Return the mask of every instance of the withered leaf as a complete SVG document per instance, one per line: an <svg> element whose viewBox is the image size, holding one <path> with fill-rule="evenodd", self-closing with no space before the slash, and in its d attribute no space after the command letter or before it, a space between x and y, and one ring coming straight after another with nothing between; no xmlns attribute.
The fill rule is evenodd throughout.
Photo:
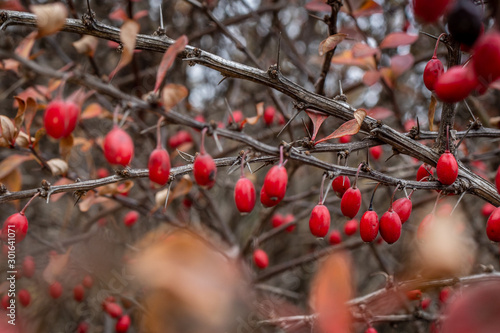
<svg viewBox="0 0 500 333"><path fill-rule="evenodd" d="M320 42L318 52L319 50L319 56L322 56L328 52L332 50L347 37L347 35L343 33L338 33L327 37L324 41Z"/></svg>
<svg viewBox="0 0 500 333"><path fill-rule="evenodd" d="M347 135L353 135L358 133L365 118L367 114L366 110L362 108L355 110L354 114L354 119L348 121L343 124L335 131L331 134L326 137L319 140L315 143L315 145L321 142L329 140L334 138L338 138Z"/></svg>

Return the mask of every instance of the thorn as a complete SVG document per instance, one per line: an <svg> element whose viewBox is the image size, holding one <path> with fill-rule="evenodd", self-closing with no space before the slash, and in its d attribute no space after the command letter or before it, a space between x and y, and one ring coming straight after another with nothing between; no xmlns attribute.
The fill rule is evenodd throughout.
<svg viewBox="0 0 500 333"><path fill-rule="evenodd" d="M303 118L301 119L307 134L309 138L310 141L311 139L311 135L308 128L307 129L307 124L306 126L305 122Z"/></svg>
<svg viewBox="0 0 500 333"><path fill-rule="evenodd" d="M277 69L279 73L280 70L280 57L281 41L281 31L279 37L278 41L278 45L277 60Z"/></svg>
<svg viewBox="0 0 500 333"><path fill-rule="evenodd" d="M476 119L473 113L466 100L463 101L472 118L474 120Z"/></svg>
<svg viewBox="0 0 500 333"><path fill-rule="evenodd" d="M180 157L186 161L190 163L192 163L194 160L194 156L179 150L180 149L176 149Z"/></svg>
<svg viewBox="0 0 500 333"><path fill-rule="evenodd" d="M232 123L236 123L236 122L233 116L232 110L228 101L226 97L225 99L224 99L229 112L229 116L232 120Z"/></svg>
<svg viewBox="0 0 500 333"><path fill-rule="evenodd" d="M452 215L460 202L465 194L467 193L465 192L463 192L459 198L457 202L454 207L450 213L450 217Z"/></svg>
<svg viewBox="0 0 500 333"><path fill-rule="evenodd" d="M218 83L217 85L219 85L228 78L226 77L228 76L224 76Z"/></svg>
<svg viewBox="0 0 500 333"><path fill-rule="evenodd" d="M218 137L217 133L214 130L213 136L217 147L220 153L221 151L222 153L223 149L222 146Z"/></svg>
<svg viewBox="0 0 500 333"><path fill-rule="evenodd" d="M168 190L165 201L164 206L164 212L166 211L168 203L169 196L171 191L171 188L173 181L170 181L169 183Z"/></svg>
<svg viewBox="0 0 500 333"><path fill-rule="evenodd" d="M344 95L343 92L342 83L340 79L339 81L339 85L340 95Z"/></svg>
<svg viewBox="0 0 500 333"><path fill-rule="evenodd" d="M126 120L130 113L130 110L127 110L122 117L122 119L119 125L120 128L125 124Z"/></svg>
<svg viewBox="0 0 500 333"><path fill-rule="evenodd" d="M162 6L160 3L160 27L163 31L164 30L164 26L163 15L162 10Z"/></svg>
<svg viewBox="0 0 500 333"><path fill-rule="evenodd" d="M277 135L276 137L279 137L284 130L297 116L301 111L297 111L289 120L280 131Z"/></svg>

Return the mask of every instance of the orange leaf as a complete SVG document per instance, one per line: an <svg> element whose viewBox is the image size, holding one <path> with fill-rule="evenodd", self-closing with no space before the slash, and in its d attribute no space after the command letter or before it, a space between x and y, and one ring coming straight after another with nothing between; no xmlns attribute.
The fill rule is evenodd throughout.
<svg viewBox="0 0 500 333"><path fill-rule="evenodd" d="M179 197L183 196L189 193L193 185L193 181L191 179L188 175L184 175L176 185L171 189L171 193L169 195L168 194L169 189L167 188L156 193L155 198L156 206L155 204L154 211L161 207L165 206L165 201L168 195L168 201L167 206L175 199Z"/></svg>
<svg viewBox="0 0 500 333"><path fill-rule="evenodd" d="M1 183L6 186L7 189L11 192L16 192L21 190L22 188L22 175L19 169L17 168L15 169L14 169L8 174L3 177L0 177L0 183ZM18 203L18 200L16 200L16 203Z"/></svg>
<svg viewBox="0 0 500 333"><path fill-rule="evenodd" d="M343 33L338 33L328 37L319 44L319 56L323 56L326 53L334 49L341 42L347 37L347 35Z"/></svg>
<svg viewBox="0 0 500 333"><path fill-rule="evenodd" d="M100 116L103 112L103 108L97 103L92 103L88 105L82 113L81 115L81 119L89 119L94 118Z"/></svg>
<svg viewBox="0 0 500 333"><path fill-rule="evenodd" d="M334 138L338 138L347 135L353 135L358 133L365 118L367 114L367 110L361 108L354 111L354 119L348 121L341 125L338 129L328 136L317 141L315 145L321 142L329 140Z"/></svg>
<svg viewBox="0 0 500 333"><path fill-rule="evenodd" d="M38 34L38 38L56 33L65 25L68 12L66 7L63 3L57 2L58 3L53 3L41 5L31 5L30 10L35 14L37 18Z"/></svg>
<svg viewBox="0 0 500 333"><path fill-rule="evenodd" d="M396 78L397 77L398 77L408 70L412 67L414 63L414 59L413 55L409 54L405 54L407 55L397 55L392 57L391 60L391 68Z"/></svg>
<svg viewBox="0 0 500 333"><path fill-rule="evenodd" d="M98 45L98 41L97 37L92 36L88 35L84 35L82 38L77 41L72 43L73 47L74 46L78 53L87 55L91 57L93 57L96 49Z"/></svg>
<svg viewBox="0 0 500 333"><path fill-rule="evenodd" d="M417 41L417 40L419 36L417 35L412 35L402 32L395 32L386 36L379 46L381 49L390 48L395 48L399 46L412 44Z"/></svg>
<svg viewBox="0 0 500 333"><path fill-rule="evenodd" d="M188 42L188 38L184 35L183 35L177 39L173 45L169 47L163 56L157 73L155 87L153 92L157 93L164 79L167 72L172 65L177 55L184 50Z"/></svg>
<svg viewBox="0 0 500 333"><path fill-rule="evenodd" d="M352 50L352 54L354 58L359 58L370 57L375 55L378 57L380 54L380 50L377 48L373 48L368 45L364 43L357 43L353 45Z"/></svg>
<svg viewBox="0 0 500 333"><path fill-rule="evenodd" d="M380 69L380 72L384 81L391 89L394 88L395 77L393 72L392 69L385 67L384 67Z"/></svg>
<svg viewBox="0 0 500 333"><path fill-rule="evenodd" d="M256 104L256 107L257 115L252 117L248 117L246 118L242 121L240 126L241 128L247 123L251 125L255 125L262 116L263 116L264 112L264 102L259 102L261 103Z"/></svg>
<svg viewBox="0 0 500 333"><path fill-rule="evenodd" d="M162 90L161 94L163 106L167 112L188 96L188 90L185 86L177 84L167 84Z"/></svg>
<svg viewBox="0 0 500 333"><path fill-rule="evenodd" d="M60 154L63 160L68 161L74 142L73 136L71 133L70 135L59 140L59 148Z"/></svg>
<svg viewBox="0 0 500 333"><path fill-rule="evenodd" d="M345 65L356 66L367 69L375 69L376 67L375 59L371 56L364 57L360 58L353 58L353 50L347 50L333 57L331 62L334 64L341 64Z"/></svg>
<svg viewBox="0 0 500 333"><path fill-rule="evenodd" d="M379 4L372 0L367 0L362 4L363 5L353 12L353 16L357 18L359 17L368 16L379 13L383 13L383 9Z"/></svg>
<svg viewBox="0 0 500 333"><path fill-rule="evenodd" d="M68 262L70 253L72 248L70 247L65 254L56 254L52 253L49 258L49 262L43 272L43 278L47 283L52 284L61 273L62 273Z"/></svg>
<svg viewBox="0 0 500 333"><path fill-rule="evenodd" d="M332 333L339 332L346 333L351 332L351 315L347 303L353 295L351 263L347 253L342 252L338 252L327 257L321 265L312 281L311 288L310 303L314 311L318 312L318 320L319 332L326 333Z"/></svg>
<svg viewBox="0 0 500 333"><path fill-rule="evenodd" d="M371 86L378 82L381 76L380 72L376 70L372 70L365 72L365 73L362 80L365 85L370 86Z"/></svg>
<svg viewBox="0 0 500 333"><path fill-rule="evenodd" d="M319 130L319 129L324 121L328 118L328 115L318 112L314 110L307 109L306 112L313 124L313 133L310 141L314 141Z"/></svg>
<svg viewBox="0 0 500 333"><path fill-rule="evenodd" d="M434 123L433 125L434 120L435 112L437 101L433 93L431 96L431 101L429 106L428 113L429 130L432 131L434 130Z"/></svg>
<svg viewBox="0 0 500 333"><path fill-rule="evenodd" d="M14 154L16 155L11 155L4 159L0 164L0 178L4 178L14 170L18 168L21 164L25 162L33 159L33 155L22 155Z"/></svg>
<svg viewBox="0 0 500 333"><path fill-rule="evenodd" d="M136 44L136 37L139 31L140 27L138 23L132 20L127 20L122 26L120 30L120 39L123 46L123 50L122 55L119 62L117 66L109 76L110 80L115 76L117 72L128 64L132 60L133 54Z"/></svg>

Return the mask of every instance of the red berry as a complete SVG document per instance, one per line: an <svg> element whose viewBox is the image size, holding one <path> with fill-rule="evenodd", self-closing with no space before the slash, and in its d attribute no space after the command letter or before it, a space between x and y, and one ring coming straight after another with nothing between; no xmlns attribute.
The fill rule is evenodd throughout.
<svg viewBox="0 0 500 333"><path fill-rule="evenodd" d="M195 116L194 120L204 123L206 122L205 117L203 115L199 114L196 116Z"/></svg>
<svg viewBox="0 0 500 333"><path fill-rule="evenodd" d="M18 293L18 297L20 302L23 307L27 307L30 304L31 300L31 296L29 292L25 289L21 289Z"/></svg>
<svg viewBox="0 0 500 333"><path fill-rule="evenodd" d="M263 206L266 207L272 207L278 204L280 202L271 200L265 191L264 187L262 187L260 194L260 200Z"/></svg>
<svg viewBox="0 0 500 333"><path fill-rule="evenodd" d="M448 150L442 154L438 161L436 168L436 172L438 179L442 184L446 185L450 185L454 183L457 178L458 174L458 165L456 160L454 156Z"/></svg>
<svg viewBox="0 0 500 333"><path fill-rule="evenodd" d="M217 170L215 162L211 156L207 153L203 154L199 153L196 157L194 161L193 168L193 172L196 183L200 186L210 188L215 184L215 181Z"/></svg>
<svg viewBox="0 0 500 333"><path fill-rule="evenodd" d="M10 296L9 298L8 294L5 294L2 298L1 300L1 304L4 309L7 310L8 306L9 308L10 302Z"/></svg>
<svg viewBox="0 0 500 333"><path fill-rule="evenodd" d="M360 221L360 233L361 237L364 242L372 242L377 237L379 230L379 223L378 216L376 212L372 210L367 210L363 215Z"/></svg>
<svg viewBox="0 0 500 333"><path fill-rule="evenodd" d="M500 165L497 170L496 176L495 179L495 183L497 190L497 191L500 195Z"/></svg>
<svg viewBox="0 0 500 333"><path fill-rule="evenodd" d="M93 279L90 275L86 275L83 280L82 283L83 286L88 289L92 288L93 284Z"/></svg>
<svg viewBox="0 0 500 333"><path fill-rule="evenodd" d="M263 269L267 267L269 263L268 255L267 254L264 250L260 249L256 249L253 254L253 259L255 264L258 268Z"/></svg>
<svg viewBox="0 0 500 333"><path fill-rule="evenodd" d="M99 168L96 173L98 178L104 178L109 176L109 171L107 169L103 168Z"/></svg>
<svg viewBox="0 0 500 333"><path fill-rule="evenodd" d="M359 189L350 187L352 188L347 189L342 197L341 202L341 210L343 215L352 219L355 217L359 210L361 205L361 193Z"/></svg>
<svg viewBox="0 0 500 333"><path fill-rule="evenodd" d="M323 237L327 234L330 227L331 217L327 207L322 204L317 204L313 209L310 216L309 223L309 227L312 234L317 237Z"/></svg>
<svg viewBox="0 0 500 333"><path fill-rule="evenodd" d="M435 84L435 92L438 98L447 103L455 103L463 100L474 90L475 90L478 84L477 78L470 67L454 66L439 77Z"/></svg>
<svg viewBox="0 0 500 333"><path fill-rule="evenodd" d="M79 302L83 301L84 297L84 293L85 293L83 285L79 284L74 287L73 292L74 299Z"/></svg>
<svg viewBox="0 0 500 333"><path fill-rule="evenodd" d="M411 290L406 293L408 299L411 300L420 300L422 298L422 294L421 290L417 289L413 290Z"/></svg>
<svg viewBox="0 0 500 333"><path fill-rule="evenodd" d="M400 237L402 224L399 216L396 212L391 209L383 214L380 220L380 232L382 237L388 244L392 244L397 241Z"/></svg>
<svg viewBox="0 0 500 333"><path fill-rule="evenodd" d="M276 109L272 106L268 106L264 111L263 117L265 124L269 126L272 125L276 113Z"/></svg>
<svg viewBox="0 0 500 333"><path fill-rule="evenodd" d="M130 227L136 223L139 218L139 213L136 211L130 211L124 216L123 223L126 225L124 226Z"/></svg>
<svg viewBox="0 0 500 333"><path fill-rule="evenodd" d="M453 0L413 0L413 9L415 16L424 21L428 23L432 23L438 20L446 11L448 6Z"/></svg>
<svg viewBox="0 0 500 333"><path fill-rule="evenodd" d="M117 303L111 302L106 302L105 305L105 311L113 318L117 318L122 316L122 309Z"/></svg>
<svg viewBox="0 0 500 333"><path fill-rule="evenodd" d="M286 224L295 220L295 216L292 214L286 214L284 218L284 224ZM296 225L294 224L286 228L287 233L288 232L292 232L296 227Z"/></svg>
<svg viewBox="0 0 500 333"><path fill-rule="evenodd" d="M431 214L426 215L420 224L417 230L417 240L421 240L425 239L429 229L433 223L435 218L434 214L430 213Z"/></svg>
<svg viewBox="0 0 500 333"><path fill-rule="evenodd" d="M268 172L265 177L264 182L263 189L266 193L270 200L278 203L284 198L286 191L288 181L288 177L287 172L285 167L281 166L273 166Z"/></svg>
<svg viewBox="0 0 500 333"><path fill-rule="evenodd" d="M423 178L433 176L432 169L432 167L424 163L419 168L417 172L417 176L416 177L417 181L421 181ZM427 181L428 178L425 180L423 181Z"/></svg>
<svg viewBox="0 0 500 333"><path fill-rule="evenodd" d="M412 210L412 204L411 200L408 199L404 197L404 198L397 199L397 200L393 202L393 210L399 215L400 219L403 224L408 220L411 214Z"/></svg>
<svg viewBox="0 0 500 333"><path fill-rule="evenodd" d="M340 199L343 195L351 185L349 178L346 176L338 176L336 177L335 177L332 183L332 188L336 194Z"/></svg>
<svg viewBox="0 0 500 333"><path fill-rule="evenodd" d="M61 100L54 100L48 104L44 116L44 126L48 135L56 139L69 136L76 126L80 112L80 108L75 103Z"/></svg>
<svg viewBox="0 0 500 333"><path fill-rule="evenodd" d="M421 300L421 306L423 310L426 310L430 305L432 301L431 298L427 297Z"/></svg>
<svg viewBox="0 0 500 333"><path fill-rule="evenodd" d="M234 123L233 122L233 117L235 123L240 123L244 118L244 116L241 110L236 110L232 112L232 118L230 115L228 119L228 124Z"/></svg>
<svg viewBox="0 0 500 333"><path fill-rule="evenodd" d="M356 233L358 226L358 222L356 219L352 219L348 221L347 221L344 226L344 233L348 236L350 236Z"/></svg>
<svg viewBox="0 0 500 333"><path fill-rule="evenodd" d="M427 63L427 64L424 70L423 77L424 83L425 85L430 91L434 91L435 86L436 82L440 76L444 73L444 67L442 62L438 59L434 57Z"/></svg>
<svg viewBox="0 0 500 333"><path fill-rule="evenodd" d="M88 331L89 326L87 322L82 322L78 325L77 332L78 333L87 333Z"/></svg>
<svg viewBox="0 0 500 333"><path fill-rule="evenodd" d="M383 150L381 146L376 146L369 148L369 152L372 157L375 161L378 161L380 158L383 152Z"/></svg>
<svg viewBox="0 0 500 333"><path fill-rule="evenodd" d="M489 203L486 203L482 206L481 213L484 217L488 217L492 214L496 207L493 205Z"/></svg>
<svg viewBox="0 0 500 333"><path fill-rule="evenodd" d="M443 287L445 288L441 289L439 296L439 301L442 303L446 303L449 298L450 295L452 290L451 289L450 287Z"/></svg>
<svg viewBox="0 0 500 333"><path fill-rule="evenodd" d="M367 333L377 333L377 330L375 328L371 327L370 327L364 332Z"/></svg>
<svg viewBox="0 0 500 333"><path fill-rule="evenodd" d="M31 256L26 256L23 261L22 266L23 275L28 278L30 278L34 275L35 271L35 262L33 257Z"/></svg>
<svg viewBox="0 0 500 333"><path fill-rule="evenodd" d="M131 322L129 315L124 315L118 320L116 324L115 329L117 333L125 333L129 329Z"/></svg>
<svg viewBox="0 0 500 333"><path fill-rule="evenodd" d="M50 285L49 289L49 293L52 298L55 299L59 298L62 294L63 290L62 285L57 281L56 281Z"/></svg>
<svg viewBox="0 0 500 333"><path fill-rule="evenodd" d="M170 158L168 152L163 148L156 148L150 155L148 165L149 175L149 179L154 182L160 185L164 185L168 182L171 166Z"/></svg>
<svg viewBox="0 0 500 333"><path fill-rule="evenodd" d="M295 218L292 214L288 214L284 216L278 213L275 213L271 219L271 222L274 228L276 228L284 224L286 224L295 220ZM292 225L286 228L286 232L291 232L295 229L296 225Z"/></svg>
<svg viewBox="0 0 500 333"><path fill-rule="evenodd" d="M500 33L496 31L485 34L479 38L474 47L474 53L473 64L475 72L477 74L479 82L486 84L493 82L500 77Z"/></svg>
<svg viewBox="0 0 500 333"><path fill-rule="evenodd" d="M123 130L116 126L106 135L103 145L104 154L108 162L111 164L126 166L130 163L133 157L134 153L134 145L132 140L130 136Z"/></svg>
<svg viewBox="0 0 500 333"><path fill-rule="evenodd" d="M339 140L340 143L347 143L351 142L351 137L353 136L349 135L345 135L339 138Z"/></svg>
<svg viewBox="0 0 500 333"><path fill-rule="evenodd" d="M170 147L174 149L185 143L190 143L193 141L191 136L189 132L185 130L180 130L168 140L168 143Z"/></svg>
<svg viewBox="0 0 500 333"><path fill-rule="evenodd" d="M330 234L329 239L329 243L332 245L336 245L341 243L342 241L340 232L337 230L333 230Z"/></svg>
<svg viewBox="0 0 500 333"><path fill-rule="evenodd" d="M240 213L250 213L253 209L255 205L256 200L256 196L254 184L247 178L241 177L236 184L234 191L234 197L237 208Z"/></svg>
<svg viewBox="0 0 500 333"><path fill-rule="evenodd" d="M25 215L20 213L16 213L8 217L5 221L3 225L1 236L3 241L7 242L9 238L9 230L11 235L14 233L14 237L16 242L20 242L26 237L28 226L28 221Z"/></svg>
<svg viewBox="0 0 500 333"><path fill-rule="evenodd" d="M488 238L492 241L496 242L500 242L500 208L496 208L492 213L488 219L486 227L486 231Z"/></svg>

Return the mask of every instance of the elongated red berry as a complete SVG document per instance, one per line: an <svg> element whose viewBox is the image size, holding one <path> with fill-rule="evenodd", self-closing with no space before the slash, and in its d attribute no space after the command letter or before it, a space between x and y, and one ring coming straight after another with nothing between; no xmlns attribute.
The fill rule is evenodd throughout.
<svg viewBox="0 0 500 333"><path fill-rule="evenodd" d="M495 183L497 190L497 191L500 195L500 165L497 170L496 176L495 179Z"/></svg>
<svg viewBox="0 0 500 333"><path fill-rule="evenodd" d="M434 91L435 87L435 85L438 79L444 72L444 68L443 64L440 60L435 57L433 57L427 64L424 70L423 77L424 83L427 88L431 91Z"/></svg>
<svg viewBox="0 0 500 333"><path fill-rule="evenodd" d="M352 188L347 189L342 197L341 202L341 210L343 215L352 219L355 217L359 210L361 205L361 193L359 188L354 188L350 187Z"/></svg>
<svg viewBox="0 0 500 333"><path fill-rule="evenodd" d="M263 269L267 267L269 263L268 255L267 254L264 250L260 249L256 249L253 254L253 259L255 264L258 268Z"/></svg>
<svg viewBox="0 0 500 333"><path fill-rule="evenodd" d="M80 284L79 284L74 287L73 292L74 299L78 302L79 302L83 301L85 292L84 289L84 287Z"/></svg>
<svg viewBox="0 0 500 333"><path fill-rule="evenodd" d="M237 208L240 213L250 213L253 209L255 205L256 200L256 196L254 184L246 177L241 177L237 182L234 191L234 197Z"/></svg>
<svg viewBox="0 0 500 333"><path fill-rule="evenodd" d="M199 153L196 157L194 161L193 170L195 180L198 185L204 187L209 187L209 188L213 186L215 182L217 170L215 163L212 157L207 153L203 154Z"/></svg>
<svg viewBox="0 0 500 333"><path fill-rule="evenodd" d="M263 188L270 200L280 202L284 198L286 191L288 181L288 177L286 169L284 166L280 166L278 165L271 168L266 175L264 182Z"/></svg>
<svg viewBox="0 0 500 333"><path fill-rule="evenodd" d="M477 75L480 82L487 84L500 78L500 34L496 29L491 29L491 32L485 34L478 39L473 48L474 56L473 64L475 72Z"/></svg>
<svg viewBox="0 0 500 333"><path fill-rule="evenodd" d="M441 156L438 161L436 168L436 172L438 179L442 184L446 185L450 185L454 183L458 176L458 165L456 160L454 156L447 150Z"/></svg>
<svg viewBox="0 0 500 333"><path fill-rule="evenodd" d="M430 305L432 301L432 299L428 297L424 297L426 298L422 298L421 302L421 306L423 310L426 310Z"/></svg>
<svg viewBox="0 0 500 333"><path fill-rule="evenodd" d="M33 257L31 256L26 256L23 261L22 266L23 275L28 278L30 278L34 275L35 271L35 262Z"/></svg>
<svg viewBox="0 0 500 333"><path fill-rule="evenodd" d="M48 135L56 139L57 139L69 136L75 128L77 123L80 112L80 108L73 102L60 100L52 100L47 106L44 116L44 126Z"/></svg>
<svg viewBox="0 0 500 333"><path fill-rule="evenodd" d="M168 152L163 148L156 148L150 155L148 163L149 177L150 180L160 185L164 185L168 182L171 166L170 158Z"/></svg>
<svg viewBox="0 0 500 333"><path fill-rule="evenodd" d="M123 223L126 225L124 226L130 227L136 223L139 218L139 212L135 211L130 211L124 216Z"/></svg>
<svg viewBox="0 0 500 333"><path fill-rule="evenodd" d="M378 216L376 212L372 210L367 210L363 215L360 221L360 233L361 237L364 242L372 242L377 237L379 230L379 221Z"/></svg>
<svg viewBox="0 0 500 333"><path fill-rule="evenodd" d="M369 152L372 157L375 161L378 161L380 158L383 152L383 150L381 146L376 146L369 148Z"/></svg>
<svg viewBox="0 0 500 333"><path fill-rule="evenodd" d="M263 117L265 124L269 126L272 125L276 113L276 109L272 106L269 106L265 108L264 112Z"/></svg>
<svg viewBox="0 0 500 333"><path fill-rule="evenodd" d="M340 199L343 195L351 185L349 178L346 176L338 176L336 177L335 177L332 183L332 188L336 195L337 195Z"/></svg>
<svg viewBox="0 0 500 333"><path fill-rule="evenodd" d="M330 227L331 220L330 213L327 208L327 207L322 204L317 204L313 209L310 216L309 223L309 227L312 234L317 237L323 237L327 234Z"/></svg>
<svg viewBox="0 0 500 333"><path fill-rule="evenodd" d="M403 224L408 220L411 214L412 210L412 201L405 197L403 198L397 199L397 200L393 202L393 210L399 215L400 219Z"/></svg>
<svg viewBox="0 0 500 333"><path fill-rule="evenodd" d="M354 235L356 232L358 228L358 221L355 219L351 219L344 224L344 233L348 236Z"/></svg>
<svg viewBox="0 0 500 333"><path fill-rule="evenodd" d="M422 298L422 294L421 290L417 289L413 290L407 291L406 295L409 300L420 300Z"/></svg>
<svg viewBox="0 0 500 333"><path fill-rule="evenodd" d="M435 214L431 213L427 215L426 215L420 224L417 230L417 238L418 240L422 240L426 238L428 232L434 222L435 218Z"/></svg>
<svg viewBox="0 0 500 333"><path fill-rule="evenodd" d="M58 299L62 294L63 290L61 283L59 281L55 281L55 282L51 284L49 288L49 292L50 296L54 299Z"/></svg>
<svg viewBox="0 0 500 333"><path fill-rule="evenodd" d="M16 242L22 241L26 236L28 228L28 221L26 217L23 213L17 213L8 217L5 221L3 225L1 236L3 241L7 242L10 238L9 234L12 235Z"/></svg>
<svg viewBox="0 0 500 333"><path fill-rule="evenodd" d="M486 227L486 231L488 238L492 241L496 242L500 242L500 208L496 208L493 212L488 219Z"/></svg>
<svg viewBox="0 0 500 333"><path fill-rule="evenodd" d="M447 10L449 5L453 0L412 0L414 13L417 18L424 21L428 23L432 23L438 20Z"/></svg>
<svg viewBox="0 0 500 333"><path fill-rule="evenodd" d="M126 166L130 163L134 155L134 145L132 140L130 136L123 130L119 127L115 126L106 136L103 144L104 154L108 162L111 164Z"/></svg>
<svg viewBox="0 0 500 333"><path fill-rule="evenodd" d="M464 100L478 85L478 81L472 69L468 67L454 66L439 77L434 86L437 97L446 103L454 103Z"/></svg>
<svg viewBox="0 0 500 333"><path fill-rule="evenodd" d="M82 281L82 285L86 288L88 289L92 288L93 284L93 279L90 275L86 275Z"/></svg>
<svg viewBox="0 0 500 333"><path fill-rule="evenodd" d="M341 235L339 231L337 230L333 230L330 234L329 239L329 243L332 245L336 245L341 243L342 241Z"/></svg>
<svg viewBox="0 0 500 333"><path fill-rule="evenodd" d="M417 176L416 177L417 181L420 181L426 177L430 177L433 175L432 171L432 167L424 163L419 168L417 172ZM426 181L427 181L427 179L423 180Z"/></svg>
<svg viewBox="0 0 500 333"><path fill-rule="evenodd" d="M264 189L264 187L262 187L260 194L260 200L263 206L266 207L272 207L278 204L280 202L275 200L276 201L271 200L267 194Z"/></svg>
<svg viewBox="0 0 500 333"><path fill-rule="evenodd" d="M274 228L276 228L284 224L286 224L295 220L295 218L293 214L288 214L284 216L281 214L277 213L271 218L271 222ZM292 225L284 229L288 232L292 232L295 229L296 225Z"/></svg>
<svg viewBox="0 0 500 333"><path fill-rule="evenodd" d="M129 315L124 315L118 320L115 327L115 331L118 333L126 333L128 330L130 326L131 322Z"/></svg>
<svg viewBox="0 0 500 333"><path fill-rule="evenodd" d="M104 307L106 312L113 318L117 318L122 316L122 308L117 303L111 302L105 302Z"/></svg>
<svg viewBox="0 0 500 333"><path fill-rule="evenodd" d="M388 244L392 244L397 241L400 237L402 224L398 214L390 208L387 212L383 214L380 220L380 232L382 237Z"/></svg>
<svg viewBox="0 0 500 333"><path fill-rule="evenodd" d="M184 130L180 130L168 140L168 145L173 149L175 149L181 145L186 143L190 143L193 142L191 135L188 131Z"/></svg>
<svg viewBox="0 0 500 333"><path fill-rule="evenodd" d="M31 300L31 296L29 292L25 289L21 289L20 291L19 289L18 295L19 301L23 307L27 307L30 304Z"/></svg>

